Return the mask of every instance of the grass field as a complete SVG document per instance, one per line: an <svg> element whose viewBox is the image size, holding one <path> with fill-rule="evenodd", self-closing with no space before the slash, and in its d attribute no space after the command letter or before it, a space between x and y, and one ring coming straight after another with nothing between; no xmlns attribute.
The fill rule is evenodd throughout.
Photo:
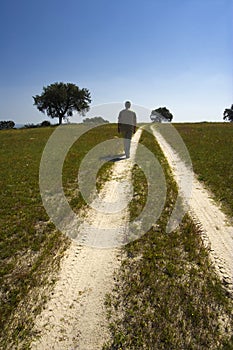
<svg viewBox="0 0 233 350"><path fill-rule="evenodd" d="M196 124L174 124L184 141L188 149L193 165L194 172L198 175L198 179L206 184L208 188L212 191L216 199L221 205L225 212L232 218L233 216L233 123L198 123Z"/></svg>
<svg viewBox="0 0 233 350"><path fill-rule="evenodd" d="M233 330L232 307L232 302L223 288L210 262L208 252L203 245L200 233L188 215L185 216L179 228L170 234L166 234L166 225L172 210L177 193L176 185L172 179L171 173L158 145L150 134L144 132L141 139L142 143L157 155L166 175L167 191L167 200L162 214L156 225L140 239L126 246L125 251L126 257L117 276L118 280L114 294L106 297L106 304L108 309L113 340L105 346L105 350L122 349L152 349L191 349L233 349L233 339L230 339ZM134 167L134 186L140 199L131 201L131 220L139 212L143 205L147 188L144 176L139 168Z"/></svg>
<svg viewBox="0 0 233 350"><path fill-rule="evenodd" d="M119 276L118 290L114 296L106 298L111 314L112 330L114 334L113 343L108 345L105 349L222 349L233 349L233 344L226 338L232 331L232 305L209 263L208 253L203 246L199 233L189 217L185 217L180 228L171 234L165 235L166 223L175 201L177 191L166 162L150 134L144 133L141 142L155 153L164 169L168 187L166 207L157 224L139 240L128 245L125 249L126 257ZM54 228L43 207L39 189L39 165L44 146L55 128L0 131L0 203L0 349L11 349L19 343L27 350L34 317L40 310L47 296L48 291L54 283L62 254L70 241ZM175 125L181 134L190 152L195 172L211 188L230 215L233 211L232 200L232 181L233 159L232 124L185 124ZM71 148L65 160L63 168L63 181L64 191L73 210L78 213L86 205L78 188L77 176L81 160L97 143L113 138L116 134L116 125L104 125L85 134ZM134 187L137 194L131 204L131 218L139 213L143 205L147 191L147 187L143 173L135 165L134 170ZM108 178L112 163L108 162L100 169L97 187L100 188L103 182Z"/></svg>
<svg viewBox="0 0 233 350"><path fill-rule="evenodd" d="M34 315L38 313L46 297L46 293L38 293L38 288L47 284L51 286L54 282L53 276L59 267L59 262L63 252L69 244L69 240L57 231L49 219L42 204L39 187L39 166L43 150L47 141L55 128L34 129L0 131L0 184L1 188L0 197L0 230L1 234L0 245L0 349L11 349L12 345L27 339L33 324ZM91 130L72 146L65 160L63 170L63 187L73 211L77 211L86 204L78 191L77 176L80 163L85 154L98 143L116 136L116 125L108 125ZM101 181L105 180L112 163L108 163L100 169L99 174L102 179L97 182L101 187Z"/></svg>

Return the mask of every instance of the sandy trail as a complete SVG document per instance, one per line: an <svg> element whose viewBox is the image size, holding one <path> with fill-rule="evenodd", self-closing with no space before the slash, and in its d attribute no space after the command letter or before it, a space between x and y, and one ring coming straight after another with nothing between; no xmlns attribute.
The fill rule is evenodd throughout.
<svg viewBox="0 0 233 350"><path fill-rule="evenodd" d="M119 247L119 243L124 235L127 226L128 214L125 208L129 200L129 190L127 186L131 179L132 161L135 155L137 144L140 137L141 129L134 136L131 148L131 159L125 159L115 163L113 167L113 174L110 181L105 184L100 194L103 203L102 212L91 208L86 215L85 221L80 227L83 244L72 241L71 245L63 258L58 278L53 291L42 313L36 318L34 331L39 333L38 339L34 339L31 345L32 350L45 350L49 349L62 350L95 350L102 349L103 344L108 340L110 335L108 330L104 303L106 293L110 292L114 284L114 271L120 266L121 254ZM104 213L106 205L114 207L115 202L116 210L109 214ZM118 211L119 207L119 201L123 210Z"/></svg>
<svg viewBox="0 0 233 350"><path fill-rule="evenodd" d="M203 239L206 245L210 246L210 256L222 281L229 291L233 292L233 228L229 223L227 218L211 197L211 193L194 177L190 186L192 188L191 197L188 204L191 215L196 223L201 227L203 234ZM176 181L179 187L180 194L181 193L187 190L181 187L186 184L182 179L187 173L187 169L173 149L156 129L152 128L155 137L164 153L173 172Z"/></svg>

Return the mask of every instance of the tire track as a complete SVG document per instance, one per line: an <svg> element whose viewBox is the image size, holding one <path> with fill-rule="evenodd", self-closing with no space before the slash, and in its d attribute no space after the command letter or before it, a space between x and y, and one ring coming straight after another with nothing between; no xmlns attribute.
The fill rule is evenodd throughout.
<svg viewBox="0 0 233 350"><path fill-rule="evenodd" d="M189 184L192 189L190 198L183 198L188 205L190 213L195 223L201 228L203 240L206 246L210 247L210 256L223 283L228 290L233 294L233 228L230 224L226 216L219 208L212 198L211 194L197 179L194 174L192 183ZM172 170L179 189L180 194L187 192L185 188L182 188L184 182L179 180L185 176L186 172L190 171L181 160L177 154L159 132L153 128L152 129L153 133L166 157L169 164Z"/></svg>

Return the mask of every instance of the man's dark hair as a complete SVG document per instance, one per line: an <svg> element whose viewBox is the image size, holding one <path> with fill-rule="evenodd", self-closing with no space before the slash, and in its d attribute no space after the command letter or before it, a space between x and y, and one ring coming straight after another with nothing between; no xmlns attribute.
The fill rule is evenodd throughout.
<svg viewBox="0 0 233 350"><path fill-rule="evenodd" d="M126 101L125 103L125 107L128 108L132 107L131 106L131 102L130 101Z"/></svg>

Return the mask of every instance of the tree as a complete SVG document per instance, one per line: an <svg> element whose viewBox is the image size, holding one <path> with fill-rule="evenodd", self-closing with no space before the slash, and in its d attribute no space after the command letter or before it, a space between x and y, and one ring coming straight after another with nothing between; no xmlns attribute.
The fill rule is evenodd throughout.
<svg viewBox="0 0 233 350"><path fill-rule="evenodd" d="M160 122L167 121L171 122L173 118L173 116L170 112L166 107L162 107L152 110L150 117L153 122Z"/></svg>
<svg viewBox="0 0 233 350"><path fill-rule="evenodd" d="M85 118L83 121L83 123L87 124L86 123L101 124L109 123L109 121L108 120L104 120L103 118L99 116L100 117Z"/></svg>
<svg viewBox="0 0 233 350"><path fill-rule="evenodd" d="M24 125L24 128L28 129L33 128L38 128L39 127L38 124L30 123L28 123Z"/></svg>
<svg viewBox="0 0 233 350"><path fill-rule="evenodd" d="M51 126L51 123L49 121L45 120L42 122L41 122L40 126L42 127L46 127Z"/></svg>
<svg viewBox="0 0 233 350"><path fill-rule="evenodd" d="M225 109L224 113L223 114L223 119L226 120L230 120L228 121L233 122L233 104L230 109Z"/></svg>
<svg viewBox="0 0 233 350"><path fill-rule="evenodd" d="M89 110L89 103L91 102L90 93L86 88L81 89L74 84L70 83L55 83L43 88L42 94L40 95L33 96L34 102L34 106L35 104L40 112L45 113L52 118L59 118L59 126L62 122L62 119L72 116L75 111L83 115Z"/></svg>
<svg viewBox="0 0 233 350"><path fill-rule="evenodd" d="M11 129L13 129L15 125L16 124L12 121L0 121L0 130Z"/></svg>

